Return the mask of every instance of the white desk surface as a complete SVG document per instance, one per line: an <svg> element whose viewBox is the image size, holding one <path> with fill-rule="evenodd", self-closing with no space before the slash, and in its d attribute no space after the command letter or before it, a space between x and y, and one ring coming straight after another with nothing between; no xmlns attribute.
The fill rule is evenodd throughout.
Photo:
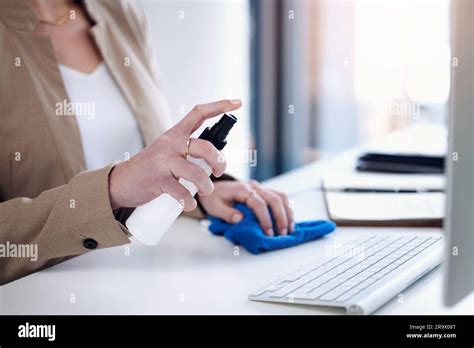
<svg viewBox="0 0 474 348"><path fill-rule="evenodd" d="M341 228L326 238L292 248L254 256L241 248L239 255L234 255L235 246L222 237L213 236L207 230L204 224L188 218L180 218L156 247L143 246L135 241L128 245L92 252L0 287L0 313L5 314L290 314L343 314L343 311L314 306L255 302L247 300L247 295L261 286L323 254L328 243L336 243L357 231L375 231L379 233L396 233L417 229L397 228ZM320 161L268 181L267 185L287 192L300 192L294 198L295 215L298 220L326 218L325 209L320 192L315 191L299 191L319 184L319 178L326 170L346 170L353 165L353 153L349 153L332 162ZM442 305L442 269L438 268L403 292L401 297L394 298L378 310L375 314L474 314L474 303L472 295L454 307L448 309Z"/></svg>

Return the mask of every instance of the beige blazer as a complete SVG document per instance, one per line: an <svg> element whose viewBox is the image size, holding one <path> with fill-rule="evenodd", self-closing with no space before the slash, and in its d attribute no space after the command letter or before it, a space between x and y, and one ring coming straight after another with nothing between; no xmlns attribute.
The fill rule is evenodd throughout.
<svg viewBox="0 0 474 348"><path fill-rule="evenodd" d="M86 171L80 133L75 117L55 115L55 104L68 99L50 38L33 33L38 19L26 0L0 0L0 210L0 285L59 262L74 255L82 254L96 248L105 248L129 243L128 234L124 222L131 209L123 209L113 212L109 203L108 176L112 166L92 171ZM105 61L137 120L146 145L150 143L171 125L160 88L153 58L150 50L149 37L143 11L130 1L105 0L95 1L85 0L85 8L94 22L91 33ZM33 262L31 257L14 257L5 249L20 245L37 246L38 259Z"/></svg>

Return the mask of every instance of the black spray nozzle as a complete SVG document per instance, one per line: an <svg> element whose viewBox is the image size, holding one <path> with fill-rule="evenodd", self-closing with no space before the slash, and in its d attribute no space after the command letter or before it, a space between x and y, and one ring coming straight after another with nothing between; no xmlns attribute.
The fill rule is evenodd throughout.
<svg viewBox="0 0 474 348"><path fill-rule="evenodd" d="M211 127L207 127L198 138L209 141L219 150L222 150L226 144L226 138L230 130L234 125L237 121L237 119L234 115L230 114L224 114L218 122Z"/></svg>

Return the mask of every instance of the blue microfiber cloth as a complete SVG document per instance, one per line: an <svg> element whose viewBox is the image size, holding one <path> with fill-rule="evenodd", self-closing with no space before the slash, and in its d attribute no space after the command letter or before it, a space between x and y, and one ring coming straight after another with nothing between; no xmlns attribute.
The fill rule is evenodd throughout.
<svg viewBox="0 0 474 348"><path fill-rule="evenodd" d="M269 237L264 234L253 211L244 204L239 203L234 206L242 213L244 217L239 223L234 224L228 223L219 218L209 216L211 223L209 227L210 232L216 235L223 235L234 244L241 245L248 251L253 254L257 254L266 251L281 249L301 244L316 239L334 231L336 226L333 222L324 220L302 222L295 224L294 232L285 236L275 236ZM278 229L274 228L275 232Z"/></svg>

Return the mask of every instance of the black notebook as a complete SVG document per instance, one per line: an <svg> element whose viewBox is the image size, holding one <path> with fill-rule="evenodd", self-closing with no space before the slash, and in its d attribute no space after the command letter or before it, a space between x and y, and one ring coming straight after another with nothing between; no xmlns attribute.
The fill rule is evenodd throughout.
<svg viewBox="0 0 474 348"><path fill-rule="evenodd" d="M356 167L357 171L372 172L398 173L415 174L440 174L444 172L444 163L447 150L447 136L446 127L434 124L418 124L401 131L393 133L387 137L384 141L366 149L357 159Z"/></svg>
<svg viewBox="0 0 474 348"><path fill-rule="evenodd" d="M357 159L356 169L360 171L388 172L391 173L411 173L438 174L444 172L444 156L426 156L422 155L374 153L364 153Z"/></svg>

